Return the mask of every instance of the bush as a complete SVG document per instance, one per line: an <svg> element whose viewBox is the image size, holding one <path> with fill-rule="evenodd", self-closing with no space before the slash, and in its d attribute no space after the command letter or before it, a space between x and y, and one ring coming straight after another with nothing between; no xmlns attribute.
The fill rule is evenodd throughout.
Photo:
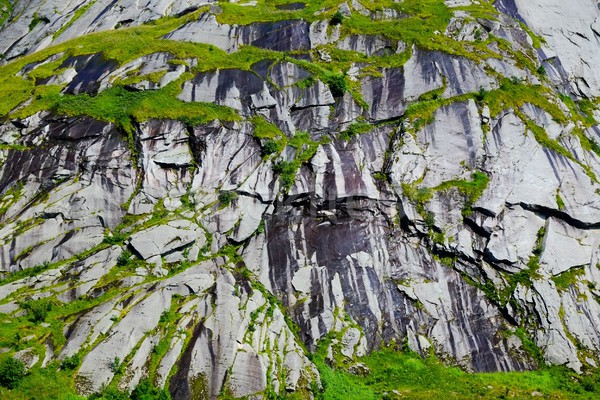
<svg viewBox="0 0 600 400"><path fill-rule="evenodd" d="M112 387L108 387L100 394L93 394L87 399L92 400L130 400L128 393L120 391L116 388Z"/></svg>
<svg viewBox="0 0 600 400"><path fill-rule="evenodd" d="M537 69L537 73L541 76L546 76L547 72L545 67L543 66L545 65L539 65L541 66Z"/></svg>
<svg viewBox="0 0 600 400"><path fill-rule="evenodd" d="M149 379L144 379L138 384L131 394L131 400L170 400L171 397L167 390L163 389L159 389L153 386Z"/></svg>
<svg viewBox="0 0 600 400"><path fill-rule="evenodd" d="M70 357L65 358L61 363L60 368L64 370L72 370L78 367L80 363L80 356L77 354L75 354Z"/></svg>
<svg viewBox="0 0 600 400"><path fill-rule="evenodd" d="M264 145L262 149L262 155L265 156L276 153L279 149L279 147L276 141L272 140L267 140Z"/></svg>
<svg viewBox="0 0 600 400"><path fill-rule="evenodd" d="M224 191L219 194L219 195L218 199L221 205L225 207L229 206L234 199L237 198L237 193L236 193L232 191Z"/></svg>
<svg viewBox="0 0 600 400"><path fill-rule="evenodd" d="M110 368L112 372L116 374L122 372L123 366L123 365L119 357L115 357L113 361L110 364Z"/></svg>
<svg viewBox="0 0 600 400"><path fill-rule="evenodd" d="M330 76L326 78L326 82L328 85L331 92L334 97L339 97L343 96L348 89L348 85L344 74L336 74Z"/></svg>
<svg viewBox="0 0 600 400"><path fill-rule="evenodd" d="M488 91L483 87L481 87L479 91L475 96L475 98L479 103L483 102L488 94Z"/></svg>
<svg viewBox="0 0 600 400"><path fill-rule="evenodd" d="M118 258L117 261L117 266L125 266L129 264L132 256L132 254L130 251L126 250L124 250Z"/></svg>
<svg viewBox="0 0 600 400"><path fill-rule="evenodd" d="M43 298L45 299L40 299L26 302L22 304L22 308L26 310L29 314L28 319L32 322L36 323L38 322L42 322L46 319L47 315L52 309L52 304L49 299Z"/></svg>
<svg viewBox="0 0 600 400"><path fill-rule="evenodd" d="M5 387L11 389L15 388L19 383L26 375L26 370L25 366L22 361L10 357L0 364L0 385Z"/></svg>
<svg viewBox="0 0 600 400"><path fill-rule="evenodd" d="M330 21L330 25L334 26L337 25L341 24L344 18L343 14L342 14L339 10L334 13Z"/></svg>

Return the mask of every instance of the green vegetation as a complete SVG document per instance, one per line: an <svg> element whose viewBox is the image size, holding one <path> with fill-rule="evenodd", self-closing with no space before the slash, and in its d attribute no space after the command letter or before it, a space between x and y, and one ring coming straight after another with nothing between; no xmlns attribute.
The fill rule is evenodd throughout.
<svg viewBox="0 0 600 400"><path fill-rule="evenodd" d="M476 171L471 175L472 181L462 180L452 180L444 182L437 186L432 188L422 187L418 187L419 181L413 185L405 184L402 185L404 194L417 205L417 211L425 216L426 223L430 225L427 221L431 221L431 225L434 223L432 215L426 213L424 205L433 198L436 191L446 191L454 188L464 195L466 199L462 211L464 216L469 215L472 211L472 206L483 193L487 187L490 178L483 172Z"/></svg>
<svg viewBox="0 0 600 400"><path fill-rule="evenodd" d="M294 86L303 89L311 88L319 79L327 85L336 98L349 93L364 107L359 84L346 74L353 62L364 65L360 76L377 76L383 67L400 66L411 56L411 48L441 51L480 62L485 58L502 56L491 50L496 44L522 65L543 77L546 71L523 54L513 51L509 43L494 37L473 43L456 41L443 35L454 10L469 11L474 18L495 18L496 12L490 1L450 10L441 0L360 1L373 12L391 8L403 16L401 21L376 20L356 12L345 18L339 10L342 0L320 0L308 2L303 10L283 10L276 7L291 2L286 0L260 1L253 7L231 2L221 3L220 21L239 24L295 18L328 20L345 35L356 33L380 35L406 43L408 49L404 53L372 57L326 45L321 48L331 54L332 62L306 61L307 52L284 53L243 46L239 51L229 54L213 46L162 39L165 34L197 18L207 7L179 18L165 18L147 25L87 35L22 58L0 67L0 118L23 118L43 109L70 116L84 115L111 122L131 134L136 123L152 118L175 119L192 126L214 120L235 121L241 119L232 109L205 103L188 103L178 100L182 84L199 72L227 68L249 70L254 63L264 60L293 62L313 74ZM564 399L595 398L600 392L600 379L595 375L579 377L557 367L519 374L468 374L456 368L446 367L433 356L423 359L412 353L384 349L360 360L370 369L369 375L356 376L325 363L322 343L313 360L320 370L324 390L312 389L318 399L454 398L467 399L528 398L535 390L547 398ZM585 127L593 126L596 105L588 100L576 102L567 97L562 98L573 116L566 115L551 91L542 85L531 85L518 79L503 78L499 88L444 99L445 86L421 95L417 101L409 105L403 118L412 122L415 130L431 122L439 107L472 99L489 106L493 117L512 107L541 145L572 160L573 156L556 140L550 139L544 129L531 122L520 109L528 103L547 111L557 122L564 123L573 118ZM0 345L15 350L32 347L41 356L44 351L42 343L48 339L58 352L66 341L64 328L86 311L121 294L117 281L136 267L146 265L125 248L117 260L117 265L95 286L104 293L96 297L84 296L68 304L61 303L55 296L22 302L21 307L28 313L0 326ZM188 73L160 90L148 91L130 91L125 86L142 80L159 81L165 71L143 76L137 70L98 95L64 95L60 85L35 85L41 80L61 72L59 68L68 57L87 54L98 54L121 65L153 52L167 52L175 56L173 63L187 64L189 58L197 61ZM0 399L80 399L73 392L73 376L85 354L78 353L43 369L36 366L28 374L6 354L0 367ZM261 115L248 120L253 126L255 139L261 144L263 157L272 159L283 190L289 191L296 180L297 173L329 139L300 131L290 138ZM94 399L170 399L168 392L152 386L158 364L180 332L176 331L180 302L174 301L170 310L162 314L156 332L160 338L148 362L149 379L142 380L130 396L118 390L115 381ZM425 205L438 191L456 191L464 196L463 215L471 214L473 206L489 184L489 178L484 172L474 171L469 179L454 179L431 188L403 184L404 194L416 204L435 242L444 242L444 233L435 230L435 214L426 211ZM503 274L507 285L499 287L490 280L477 284L491 300L502 306L513 300L511 296L518 284L531 287L532 280L539 279L538 268L544 233L542 229L526 269L514 274ZM239 254L242 245L225 245L215 256L225 256L234 267L226 266L264 294L269 303L250 315L252 332L260 312L271 318L276 308L284 309L280 301L254 279ZM171 212L160 202L151 215L127 219L97 247L79 258L113 245L123 246L131 231L122 229L135 223L137 229L153 226L182 211ZM32 276L69 263L74 259L58 264L47 264L8 274L0 284ZM338 135L339 140L348 140L373 129L373 125L359 119ZM558 290L566 291L576 282L583 270L574 269L552 278ZM515 332L534 359L542 363L541 351L521 327ZM201 375L190 380L193 396L208 396L206 378ZM55 61L37 67L23 79L16 74L27 64L43 61L60 53L65 53ZM600 155L600 146L580 129L575 129L583 147ZM90 2L76 10L69 22L55 33L57 38L94 4ZM237 197L236 191L220 191L217 205L228 207ZM110 366L117 375L122 374L128 359L115 358ZM0 0L0 24L8 17L12 3ZM190 260L169 266L171 274L191 266ZM186 210L196 210L188 192L181 200ZM564 209L564 202L557 191L556 202L559 209ZM285 315L287 325L297 334L297 326ZM535 47L540 45L540 39L530 32ZM45 20L36 16L30 29ZM13 203L3 202L0 215ZM386 180L386 175L378 171L376 178ZM286 396L268 392L268 398ZM257 231L265 232L264 220ZM28 292L22 291L19 298L27 298ZM451 264L451 256L440 260Z"/></svg>
<svg viewBox="0 0 600 400"><path fill-rule="evenodd" d="M551 280L555 283L557 290L562 291L567 291L571 286L576 284L579 282L579 278L585 274L584 267L577 267L576 268L572 268L560 274L561 275L552 276Z"/></svg>
<svg viewBox="0 0 600 400"><path fill-rule="evenodd" d="M210 103L184 102L175 98L179 91L180 82L174 82L159 91L130 91L120 86L110 88L95 96L85 94L74 96L62 95L55 91L50 91L44 94L38 94L38 102L18 112L22 116L29 115L42 109L49 109L61 114L72 116L86 115L97 119L115 123L128 132L133 131L132 121L144 121L151 118L173 119L180 120L192 125L200 124L217 119L228 121L237 119L236 114L231 109Z"/></svg>
<svg viewBox="0 0 600 400"><path fill-rule="evenodd" d="M222 207L228 207L232 202L234 200L237 198L237 193L233 191L223 191L219 194L218 199L221 206Z"/></svg>
<svg viewBox="0 0 600 400"><path fill-rule="evenodd" d="M4 359L0 365L0 385L10 389L14 389L18 384L26 375L26 371L25 366L22 361L10 357Z"/></svg>
<svg viewBox="0 0 600 400"><path fill-rule="evenodd" d="M41 23L42 23L46 24L50 22L47 18L43 16L41 17L36 13L34 13L33 18L29 25L29 31L32 31L35 27Z"/></svg>
<svg viewBox="0 0 600 400"><path fill-rule="evenodd" d="M170 400L171 397L168 391L164 389L158 389L151 383L149 379L143 379L136 387L131 394L130 397L131 400Z"/></svg>
<svg viewBox="0 0 600 400"><path fill-rule="evenodd" d="M368 132L373 129L373 125L369 123L365 122L355 122L348 127L345 131L341 132L338 136L339 139L347 141L351 139L352 137Z"/></svg>
<svg viewBox="0 0 600 400"><path fill-rule="evenodd" d="M8 274L8 276L0 280L0 285L3 285L7 283L16 281L17 280L30 277L35 276L51 268L51 264L47 262L37 265L31 268L21 270Z"/></svg>
<svg viewBox="0 0 600 400"><path fill-rule="evenodd" d="M333 26L341 24L344 18L343 14L338 10L333 15L330 20L330 25Z"/></svg>
<svg viewBox="0 0 600 400"><path fill-rule="evenodd" d="M0 26L7 20L10 15L12 11L13 6L11 1L9 0L0 0Z"/></svg>
<svg viewBox="0 0 600 400"><path fill-rule="evenodd" d="M317 398L325 400L372 399L421 399L425 400L441 398L467 400L472 399L485 400L514 398L519 399L531 398L534 392L540 393L540 398L553 399L596 399L600 390L600 375L596 373L586 376L579 376L563 367L549 367L530 372L488 373L467 373L455 367L447 367L434 356L423 358L413 353L396 351L389 347L358 360L367 366L370 372L366 376L354 375L340 369L333 368L324 362L323 357L315 356L313 360L319 369L324 389L322 393L317 392Z"/></svg>
<svg viewBox="0 0 600 400"><path fill-rule="evenodd" d="M529 85L516 78L509 79L503 77L500 82L500 87L485 94L484 99L485 103L489 105L490 111L493 117L499 114L502 110L510 108L517 110L525 104L528 103L546 111L557 121L563 123L567 122L567 117L557 104L549 99L550 95L549 89L540 85Z"/></svg>
<svg viewBox="0 0 600 400"><path fill-rule="evenodd" d="M78 353L63 359L60 365L60 368L64 370L73 370L77 368L81 362L81 359Z"/></svg>
<svg viewBox="0 0 600 400"><path fill-rule="evenodd" d="M563 210L565 208L565 204L564 201L560 195L560 193L559 189L557 189L556 196L556 200L557 206L559 210Z"/></svg>
<svg viewBox="0 0 600 400"><path fill-rule="evenodd" d="M346 91L347 91L349 86L346 80L345 75L341 74L331 74L325 77L325 83L328 85L331 92L334 97L339 97L343 96Z"/></svg>
<svg viewBox="0 0 600 400"><path fill-rule="evenodd" d="M289 161L283 160L273 165L273 170L275 173L280 175L280 179L282 186L285 191L289 191L293 185L298 171L302 165L310 161L315 154L319 146L329 141L328 137L324 137L318 142L311 139L309 132L297 132L293 137L289 139L287 145L296 149L295 159Z"/></svg>
<svg viewBox="0 0 600 400"><path fill-rule="evenodd" d="M43 299L34 300L22 303L21 307L28 312L28 317L31 322L37 323L45 321L46 317L53 307L53 303L47 298L41 298Z"/></svg>

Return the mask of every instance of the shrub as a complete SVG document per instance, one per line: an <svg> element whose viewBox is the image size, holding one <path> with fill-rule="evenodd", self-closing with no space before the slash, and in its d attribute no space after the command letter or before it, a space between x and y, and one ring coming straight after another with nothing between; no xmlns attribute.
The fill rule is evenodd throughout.
<svg viewBox="0 0 600 400"><path fill-rule="evenodd" d="M101 394L93 394L87 399L92 400L130 400L128 393L121 391L114 387L109 386L103 390Z"/></svg>
<svg viewBox="0 0 600 400"><path fill-rule="evenodd" d="M537 69L537 73L541 76L545 76L547 73L546 69L545 69L544 65L539 65L541 66Z"/></svg>
<svg viewBox="0 0 600 400"><path fill-rule="evenodd" d="M5 387L11 389L15 388L19 383L26 375L26 370L25 366L22 361L10 357L0 364L0 385Z"/></svg>
<svg viewBox="0 0 600 400"><path fill-rule="evenodd" d="M45 298L42 299L34 300L22 303L22 308L26 310L29 314L28 319L32 322L36 323L38 322L42 322L46 319L47 315L52 309L52 304L49 299Z"/></svg>
<svg viewBox="0 0 600 400"><path fill-rule="evenodd" d="M113 373L118 373L122 372L122 363L119 357L115 357L113 361L110 364L110 368Z"/></svg>
<svg viewBox="0 0 600 400"><path fill-rule="evenodd" d="M480 102L480 103L484 101L488 93L488 91L483 87L481 87L479 91L475 96L476 101Z"/></svg>
<svg viewBox="0 0 600 400"><path fill-rule="evenodd" d="M341 24L344 18L343 14L339 11L339 10L335 12L330 20L330 25L334 26L337 25Z"/></svg>
<svg viewBox="0 0 600 400"><path fill-rule="evenodd" d="M267 140L262 148L262 155L265 156L276 153L279 149L279 147L276 141L272 140Z"/></svg>
<svg viewBox="0 0 600 400"><path fill-rule="evenodd" d="M218 199L220 204L225 207L229 206L233 200L237 198L237 193L236 193L232 191L224 191L219 194L219 195Z"/></svg>
<svg viewBox="0 0 600 400"><path fill-rule="evenodd" d="M131 400L170 400L171 398L170 394L164 389L159 389L153 386L149 379L144 379L139 383L133 391L130 396Z"/></svg>
<svg viewBox="0 0 600 400"><path fill-rule="evenodd" d="M128 235L123 233L117 233L109 236L108 235L104 237L104 243L105 243L113 245L117 245L122 243L127 239Z"/></svg>
<svg viewBox="0 0 600 400"><path fill-rule="evenodd" d="M60 368L64 370L72 370L78 367L80 363L80 357L77 353L73 355L65 358L61 363Z"/></svg>
<svg viewBox="0 0 600 400"><path fill-rule="evenodd" d="M344 74L334 74L326 78L326 82L328 85L333 96L335 97L339 97L343 96L348 89L348 85Z"/></svg>
<svg viewBox="0 0 600 400"><path fill-rule="evenodd" d="M132 253L128 250L124 250L118 258L117 261L117 265L120 266L125 266L129 264L132 256Z"/></svg>

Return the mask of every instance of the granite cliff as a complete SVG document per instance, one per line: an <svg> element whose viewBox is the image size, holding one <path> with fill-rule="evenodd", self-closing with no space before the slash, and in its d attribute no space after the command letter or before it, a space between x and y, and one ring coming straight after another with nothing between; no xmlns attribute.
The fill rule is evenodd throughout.
<svg viewBox="0 0 600 400"><path fill-rule="evenodd" d="M600 359L600 120L596 99L600 96L600 7L595 0L401 1L264 1L229 3L215 1L31 0L1 2L0 52L0 272L1 346L31 366L48 366L77 357L74 382L78 393L89 396L112 383L130 392L146 377L177 399L232 397L269 398L287 393L310 399L322 385L313 354L320 350L331 363L359 369L355 359L393 343L424 355L431 354L470 371L523 371L546 364L563 365L579 373L596 368Z"/></svg>

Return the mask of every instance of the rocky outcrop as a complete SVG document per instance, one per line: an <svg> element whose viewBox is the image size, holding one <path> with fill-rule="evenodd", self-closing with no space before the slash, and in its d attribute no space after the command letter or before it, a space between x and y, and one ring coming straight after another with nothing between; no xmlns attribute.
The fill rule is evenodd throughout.
<svg viewBox="0 0 600 400"><path fill-rule="evenodd" d="M600 362L598 249L600 237L598 114L591 99L599 89L592 66L598 51L591 17L600 15L595 3L581 1L560 20L541 18L559 4L540 7L541 2L497 1L497 20L473 16L463 7L477 2L446 1L453 18L445 29L435 31L427 41L405 41L391 34L360 34L315 13L314 21L296 18L239 25L222 21L219 7L198 10L198 17L160 36L170 46L118 61L101 52L54 54L15 69L23 79L61 92L60 99L110 100L93 118L64 105L45 107L46 95L40 90L0 124L0 273L0 310L7 318L27 313L26 304L46 299L53 304L65 338L46 341L57 329L40 328L47 354L29 350L31 365L80 356L75 381L80 394L96 393L111 382L130 392L146 377L178 399L215 398L224 392L234 397L264 398L293 391L308 399L319 389L319 372L309 357L326 342L326 359L352 367L358 357L395 342L422 354L436 353L441 359L471 371L520 371L549 362L582 371ZM139 3L98 1L61 4L56 14L45 14L51 2L30 6L18 1L13 14L23 10L23 17L4 23L0 32L7 59L89 32L142 23L205 4L185 1ZM356 15L378 23L409 17L392 8L372 12L356 1L338 7L345 19ZM151 94L190 113L186 116L169 109L148 117ZM209 68L196 55L212 52L230 63ZM539 50L519 20L546 39ZM572 20L585 21L587 26L565 35ZM28 33L24 31L35 14L40 21ZM124 115L113 110L129 112L141 103L143 112ZM537 359L527 352L534 343L540 351ZM38 80L39 68L56 67ZM202 106L201 120L190 118Z"/></svg>

